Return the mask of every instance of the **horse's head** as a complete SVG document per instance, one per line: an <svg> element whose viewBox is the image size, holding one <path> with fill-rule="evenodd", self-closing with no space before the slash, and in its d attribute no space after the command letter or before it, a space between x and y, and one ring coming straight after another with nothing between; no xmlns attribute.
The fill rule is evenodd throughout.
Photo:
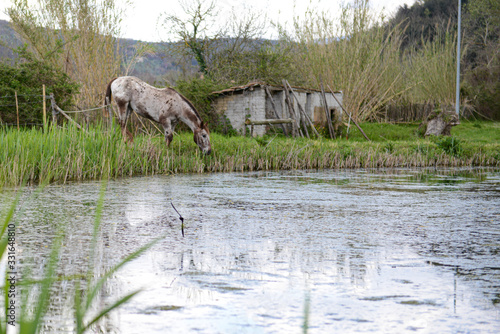
<svg viewBox="0 0 500 334"><path fill-rule="evenodd" d="M165 129L165 139L168 147L169 146L170 146L171 141L172 143L173 137L173 131L171 129L167 129L166 131Z"/></svg>
<svg viewBox="0 0 500 334"><path fill-rule="evenodd" d="M202 122L200 127L194 131L194 142L197 144L204 154L209 155L211 152L211 146L209 132L208 128L204 122Z"/></svg>

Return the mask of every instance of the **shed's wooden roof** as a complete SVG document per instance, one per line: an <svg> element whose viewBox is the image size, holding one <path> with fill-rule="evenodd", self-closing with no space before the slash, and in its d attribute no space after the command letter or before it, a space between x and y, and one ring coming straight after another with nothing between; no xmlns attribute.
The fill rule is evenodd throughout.
<svg viewBox="0 0 500 334"><path fill-rule="evenodd" d="M242 86L237 86L218 91L215 91L210 94L214 95L218 95L231 94L240 91L248 90L252 90L256 87L262 87L266 86L270 89L275 91L278 90L283 90L283 86L271 85L267 84L263 82L252 82ZM317 89L292 86L291 86L294 90L302 92L322 92ZM339 91L335 91L335 93L342 93ZM324 93L330 93L329 91Z"/></svg>

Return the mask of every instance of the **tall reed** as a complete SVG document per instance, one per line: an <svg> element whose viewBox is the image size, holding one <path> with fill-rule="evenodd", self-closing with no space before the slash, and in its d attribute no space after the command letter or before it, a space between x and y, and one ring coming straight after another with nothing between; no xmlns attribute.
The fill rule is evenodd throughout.
<svg viewBox="0 0 500 334"><path fill-rule="evenodd" d="M407 86L411 88L402 95L402 100L414 103L424 103L428 101L435 101L443 105L454 105L455 101L456 87L456 45L457 41L456 34L447 29L441 28L438 32L433 41L423 40L421 50L407 52L403 60L403 65L407 72L405 79L407 82Z"/></svg>
<svg viewBox="0 0 500 334"><path fill-rule="evenodd" d="M214 132L211 136L213 154L205 157L193 141L193 134L189 132L177 134L168 148L162 136L136 136L133 144L124 143L118 128L108 130L100 126L92 127L83 132L71 126L50 129L47 133L34 129L26 130L6 129L0 132L0 184L17 185L25 179L32 183L95 179L140 175L169 174L187 172L191 173L324 168L412 167L421 166L498 166L500 162L500 144L496 141L469 141L466 136L457 135L461 148L460 155L450 155L431 139L421 139L416 135L417 125L410 128L386 124L377 131L377 124L361 124L373 141L367 142L355 132L351 133L349 141L343 140L332 141L324 139L313 140L278 137L271 140L266 138L258 140L246 137L225 137ZM483 133L494 133L493 128L490 132L484 125Z"/></svg>
<svg viewBox="0 0 500 334"><path fill-rule="evenodd" d="M403 28L399 26L391 29L385 28L382 24L382 18L375 15L370 8L368 0L357 0L350 4L342 5L339 10L340 18L327 12L319 13L313 10L309 10L302 21L296 19L294 23L294 34L288 34L282 31L282 37L292 45L296 46L296 70L300 72L306 84L315 87L319 87L319 82L323 81L334 89L338 89L344 91L344 106L360 121L372 119L377 108L402 93L401 88L403 81L402 73L399 62Z"/></svg>
<svg viewBox="0 0 500 334"><path fill-rule="evenodd" d="M420 103L430 101L442 104L448 104L453 100L456 71L456 36L444 27L437 27L442 33L432 41L423 41L421 49L402 50L402 43L406 27L404 22L393 27L386 24L384 17L378 15L371 10L369 0L356 0L349 4L340 5L339 14L309 10L303 20L295 19L293 34L281 29L281 39L295 49L295 69L303 79L302 84L318 88L322 80L332 88L344 91L344 106L359 121L382 120L382 107L389 103Z"/></svg>

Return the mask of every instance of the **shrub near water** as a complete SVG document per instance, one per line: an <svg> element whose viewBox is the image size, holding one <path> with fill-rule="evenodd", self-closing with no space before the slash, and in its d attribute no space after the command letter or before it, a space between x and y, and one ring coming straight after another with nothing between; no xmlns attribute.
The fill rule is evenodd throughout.
<svg viewBox="0 0 500 334"><path fill-rule="evenodd" d="M52 128L46 133L36 129L18 131L7 128L0 131L0 183L7 185L19 184L26 179L29 183L46 182L65 182L73 180L99 179L105 177L115 178L126 176L162 174L272 170L342 168L418 167L433 166L500 166L500 145L498 141L465 140L461 132L457 131L454 139L422 139L405 129L406 136L384 126L378 142L368 142L353 132L348 140L313 140L278 136L256 139L245 137L227 137L212 132L211 137L213 153L209 156L204 156L193 141L193 134L189 132L177 134L170 146L166 146L163 136L136 136L134 143L130 145L124 143L118 127L111 129L99 126L93 127L85 132L69 126L62 128ZM483 123L484 133L488 133L497 123ZM368 136L375 138L376 132L363 124Z"/></svg>
<svg viewBox="0 0 500 334"><path fill-rule="evenodd" d="M459 156L461 155L463 151L461 147L460 141L454 137L445 137L437 141L437 146L443 149L446 153L451 155L454 156Z"/></svg>

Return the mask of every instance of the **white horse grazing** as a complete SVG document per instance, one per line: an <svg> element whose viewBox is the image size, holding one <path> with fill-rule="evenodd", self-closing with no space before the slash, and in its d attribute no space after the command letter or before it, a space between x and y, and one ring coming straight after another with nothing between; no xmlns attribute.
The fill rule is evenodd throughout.
<svg viewBox="0 0 500 334"><path fill-rule="evenodd" d="M106 98L110 104L112 95L119 109L119 119L123 136L131 141L133 140L132 134L126 130L126 126L127 120L133 109L139 115L163 125L166 143L169 145L173 138L173 133L175 126L179 120L185 123L194 133L194 140L204 154L211 154L211 146L208 128L191 102L172 88L159 89L148 84L135 77L127 76L116 78L110 81L106 90Z"/></svg>

